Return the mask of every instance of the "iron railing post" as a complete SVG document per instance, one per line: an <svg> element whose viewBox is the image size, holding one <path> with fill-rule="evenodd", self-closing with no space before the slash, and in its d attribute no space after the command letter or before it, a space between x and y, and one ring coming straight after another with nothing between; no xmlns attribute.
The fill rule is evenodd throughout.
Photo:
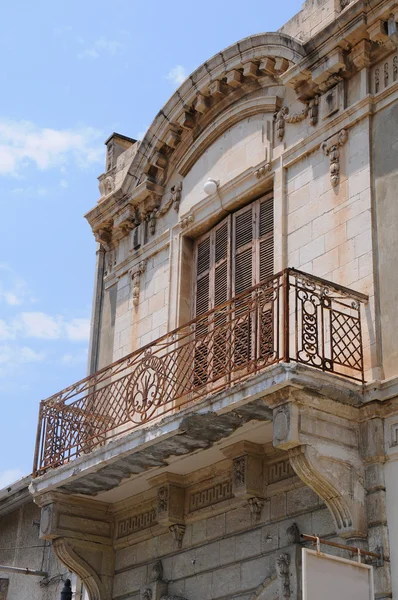
<svg viewBox="0 0 398 600"><path fill-rule="evenodd" d="M71 581L68 579L65 580L64 586L61 592L60 600L72 600L72 594Z"/></svg>
<svg viewBox="0 0 398 600"><path fill-rule="evenodd" d="M283 273L283 334L284 343L283 356L283 362L290 362L289 343L290 345L290 326L289 303L289 269L285 269Z"/></svg>
<svg viewBox="0 0 398 600"><path fill-rule="evenodd" d="M40 467L39 462L39 457L40 447L42 428L43 403L44 402L40 402L39 411L37 430L34 456L33 465L33 469L32 471L34 477L38 471Z"/></svg>

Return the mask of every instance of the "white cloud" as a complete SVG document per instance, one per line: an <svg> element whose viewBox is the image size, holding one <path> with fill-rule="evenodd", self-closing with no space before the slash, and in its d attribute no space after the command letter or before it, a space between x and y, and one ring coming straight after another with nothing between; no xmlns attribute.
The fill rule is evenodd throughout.
<svg viewBox="0 0 398 600"><path fill-rule="evenodd" d="M59 130L48 128L42 128L28 121L9 121L2 119L0 123L0 175L17 175L20 170L28 164L34 164L38 169L43 170L62 166L71 161L83 167L103 159L102 143L100 143L101 133L93 128L83 127L66 130ZM21 188L16 188L13 193L21 193ZM42 190L38 189L39 196Z"/></svg>
<svg viewBox="0 0 398 600"><path fill-rule="evenodd" d="M90 320L83 318L76 318L67 320L60 316L54 316L38 311L26 311L20 313L15 317L6 322L5 320L0 320L0 340L4 341L9 340L14 340L18 338L32 338L50 340L64 339L74 342L87 341L89 337L90 325Z"/></svg>
<svg viewBox="0 0 398 600"><path fill-rule="evenodd" d="M0 378L4 378L14 373L16 369L22 365L25 365L29 363L37 363L45 360L45 354L42 352L38 352L27 346L22 346L6 344L7 345L0 345Z"/></svg>
<svg viewBox="0 0 398 600"><path fill-rule="evenodd" d="M22 478L24 474L23 474L22 470L18 468L13 468L15 469L9 469L2 471L0 471L0 489L2 489Z"/></svg>
<svg viewBox="0 0 398 600"><path fill-rule="evenodd" d="M68 188L68 183L67 179L61 179L60 182L60 187L64 188Z"/></svg>
<svg viewBox="0 0 398 600"><path fill-rule="evenodd" d="M65 323L65 329L68 339L72 341L83 341L89 339L90 329L90 320L82 318L75 318L69 322Z"/></svg>
<svg viewBox="0 0 398 600"><path fill-rule="evenodd" d="M85 349L78 351L80 352L70 353L64 354L61 358L61 363L65 365L72 365L82 363L86 363L87 361L88 354L88 350L86 347Z"/></svg>
<svg viewBox="0 0 398 600"><path fill-rule="evenodd" d="M8 264L0 264L0 302L4 301L11 306L21 305L28 299L30 295L27 283L24 280L17 276L13 269ZM1 330L1 323L0 328Z"/></svg>
<svg viewBox="0 0 398 600"><path fill-rule="evenodd" d="M105 38L100 38L87 47L81 52L77 55L80 60L84 59L93 60L97 59L103 55L114 56L123 48L123 44L121 42L114 40L109 40ZM79 40L82 44L85 41L81 39Z"/></svg>
<svg viewBox="0 0 398 600"><path fill-rule="evenodd" d="M186 69L182 66L181 65L177 65L170 70L166 77L166 79L177 85L181 85L185 80L187 77Z"/></svg>
<svg viewBox="0 0 398 600"><path fill-rule="evenodd" d="M59 318L55 318L42 312L22 312L11 322L11 329L22 337L45 339L59 339L62 335L62 320Z"/></svg>

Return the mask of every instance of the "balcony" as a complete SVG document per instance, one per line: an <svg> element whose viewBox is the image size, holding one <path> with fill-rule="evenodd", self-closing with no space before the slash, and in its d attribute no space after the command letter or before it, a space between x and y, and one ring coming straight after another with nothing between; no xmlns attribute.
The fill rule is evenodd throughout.
<svg viewBox="0 0 398 600"><path fill-rule="evenodd" d="M140 349L41 402L40 409L33 472L35 477L89 453L113 439L139 427L154 423L168 414L195 406L200 400L233 387L279 362L294 362L364 383L364 367L361 316L361 304L367 302L367 296L294 269L287 269Z"/></svg>

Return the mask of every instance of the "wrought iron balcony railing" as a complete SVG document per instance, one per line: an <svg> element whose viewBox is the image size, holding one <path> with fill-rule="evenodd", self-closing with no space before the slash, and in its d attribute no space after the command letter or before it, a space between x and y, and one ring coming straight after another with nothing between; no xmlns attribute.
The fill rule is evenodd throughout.
<svg viewBox="0 0 398 600"><path fill-rule="evenodd" d="M338 375L364 382L363 350L360 306L368 300L365 295L293 269L288 269L280 273L118 361L41 402L34 463L34 475L40 475L49 469L62 465L103 445L110 439L178 410L218 391L229 388L275 363L294 361Z"/></svg>

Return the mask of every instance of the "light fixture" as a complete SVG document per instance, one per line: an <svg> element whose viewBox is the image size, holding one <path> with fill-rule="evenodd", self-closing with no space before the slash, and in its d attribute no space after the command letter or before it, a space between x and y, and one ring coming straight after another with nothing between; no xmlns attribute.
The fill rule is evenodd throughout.
<svg viewBox="0 0 398 600"><path fill-rule="evenodd" d="M204 191L207 195L211 195L216 193L218 189L219 183L219 182L213 179L209 179L204 185Z"/></svg>

